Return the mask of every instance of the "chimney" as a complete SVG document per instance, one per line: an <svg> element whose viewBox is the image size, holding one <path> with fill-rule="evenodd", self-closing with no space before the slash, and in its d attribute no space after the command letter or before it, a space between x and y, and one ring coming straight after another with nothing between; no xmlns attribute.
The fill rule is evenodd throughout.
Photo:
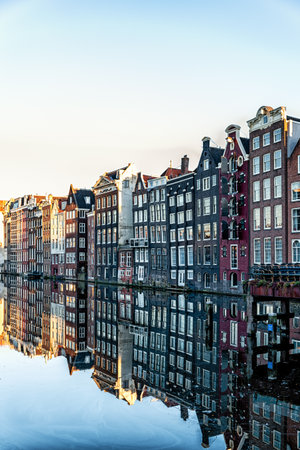
<svg viewBox="0 0 300 450"><path fill-rule="evenodd" d="M181 158L181 173L184 174L188 173L189 163L189 157L188 159L187 155L183 155L185 156Z"/></svg>
<svg viewBox="0 0 300 450"><path fill-rule="evenodd" d="M203 144L203 150L208 150L210 146L210 137L205 136L205 138L204 136L202 140Z"/></svg>

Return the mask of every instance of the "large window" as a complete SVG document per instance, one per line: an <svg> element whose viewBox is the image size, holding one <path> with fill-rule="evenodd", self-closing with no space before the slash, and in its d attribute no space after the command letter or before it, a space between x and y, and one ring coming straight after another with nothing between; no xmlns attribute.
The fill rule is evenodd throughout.
<svg viewBox="0 0 300 450"><path fill-rule="evenodd" d="M260 181L257 181L253 182L253 202L257 202L260 201Z"/></svg>
<svg viewBox="0 0 300 450"><path fill-rule="evenodd" d="M204 224L203 225L203 239L206 240L211 238L211 225L210 223L206 223Z"/></svg>
<svg viewBox="0 0 300 450"><path fill-rule="evenodd" d="M266 153L268 154L263 155L263 172L267 172L270 171L270 153Z"/></svg>
<svg viewBox="0 0 300 450"><path fill-rule="evenodd" d="M253 211L253 227L254 231L259 230L260 230L260 208L254 208Z"/></svg>
<svg viewBox="0 0 300 450"><path fill-rule="evenodd" d="M281 141L281 128L274 130L273 134L273 138L275 144L276 143Z"/></svg>
<svg viewBox="0 0 300 450"><path fill-rule="evenodd" d="M185 264L185 249L183 246L178 248L178 265L180 266L184 266Z"/></svg>
<svg viewBox="0 0 300 450"><path fill-rule="evenodd" d="M263 200L269 200L271 197L271 191L270 182L270 178L267 178L263 180Z"/></svg>
<svg viewBox="0 0 300 450"><path fill-rule="evenodd" d="M271 208L269 205L268 207L264 207L264 229L270 229L271 227Z"/></svg>
<svg viewBox="0 0 300 450"><path fill-rule="evenodd" d="M282 187L281 176L277 176L275 177L274 178L274 198L281 198L282 194Z"/></svg>
<svg viewBox="0 0 300 450"><path fill-rule="evenodd" d="M261 262L261 244L260 239L254 239L254 264L260 264Z"/></svg>
<svg viewBox="0 0 300 450"><path fill-rule="evenodd" d="M265 238L264 241L264 264L271 264L271 238Z"/></svg>
<svg viewBox="0 0 300 450"><path fill-rule="evenodd" d="M293 240L292 243L292 259L293 263L300 263L300 240Z"/></svg>
<svg viewBox="0 0 300 450"><path fill-rule="evenodd" d="M274 169L278 169L281 168L281 150L278 150L274 152Z"/></svg>
<svg viewBox="0 0 300 450"><path fill-rule="evenodd" d="M292 209L292 231L295 232L300 232L300 208L296 208L298 209Z"/></svg>
<svg viewBox="0 0 300 450"><path fill-rule="evenodd" d="M274 224L275 228L281 228L282 226L282 206L281 204L279 205L275 205L274 208Z"/></svg>
<svg viewBox="0 0 300 450"><path fill-rule="evenodd" d="M203 249L203 261L204 265L209 265L211 262L211 255L210 246L204 246Z"/></svg>
<svg viewBox="0 0 300 450"><path fill-rule="evenodd" d="M282 237L275 237L275 263L277 264L281 264L282 262Z"/></svg>
<svg viewBox="0 0 300 450"><path fill-rule="evenodd" d="M291 184L291 193L292 195L291 200L294 201L299 201L300 199L300 182L295 182Z"/></svg>
<svg viewBox="0 0 300 450"><path fill-rule="evenodd" d="M236 245L231 245L230 248L230 253L231 269L237 269L238 267L238 246Z"/></svg>
<svg viewBox="0 0 300 450"><path fill-rule="evenodd" d="M270 145L270 133L268 132L269 133L265 133L263 136L263 146L264 146Z"/></svg>
<svg viewBox="0 0 300 450"><path fill-rule="evenodd" d="M253 159L253 175L256 175L260 173L260 158L259 156L254 158Z"/></svg>
<svg viewBox="0 0 300 450"><path fill-rule="evenodd" d="M211 210L210 207L210 198L208 197L203 199L203 215L210 215Z"/></svg>
<svg viewBox="0 0 300 450"><path fill-rule="evenodd" d="M252 146L253 150L259 149L260 145L260 137L258 136L259 137L254 137L253 140L252 144L253 144Z"/></svg>

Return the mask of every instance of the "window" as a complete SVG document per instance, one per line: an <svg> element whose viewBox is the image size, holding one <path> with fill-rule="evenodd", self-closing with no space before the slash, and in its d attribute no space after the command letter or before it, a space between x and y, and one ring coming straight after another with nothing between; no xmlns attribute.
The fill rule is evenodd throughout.
<svg viewBox="0 0 300 450"><path fill-rule="evenodd" d="M178 224L180 224L184 223L184 211L181 211L177 213L177 220Z"/></svg>
<svg viewBox="0 0 300 450"><path fill-rule="evenodd" d="M300 199L300 182L295 182L291 184L291 191L292 195L291 200L294 201L299 201Z"/></svg>
<svg viewBox="0 0 300 450"><path fill-rule="evenodd" d="M210 223L206 223L204 224L203 225L203 239L206 240L211 238L211 225Z"/></svg>
<svg viewBox="0 0 300 450"><path fill-rule="evenodd" d="M264 241L264 264L271 264L271 238L265 238Z"/></svg>
<svg viewBox="0 0 300 450"><path fill-rule="evenodd" d="M217 197L215 196L213 196L213 209L212 213L215 214L217 213Z"/></svg>
<svg viewBox="0 0 300 450"><path fill-rule="evenodd" d="M211 212L210 205L210 197L208 197L203 199L203 215L210 215L210 210Z"/></svg>
<svg viewBox="0 0 300 450"><path fill-rule="evenodd" d="M237 269L238 267L238 249L237 245L231 245L230 248L230 253L231 269Z"/></svg>
<svg viewBox="0 0 300 450"><path fill-rule="evenodd" d="M269 205L268 207L264 207L263 211L264 213L264 229L270 229L271 227L271 208Z"/></svg>
<svg viewBox="0 0 300 450"><path fill-rule="evenodd" d="M263 442L267 444L271 443L270 442L270 430L269 426L265 425L263 425Z"/></svg>
<svg viewBox="0 0 300 450"><path fill-rule="evenodd" d="M267 178L263 180L263 200L268 200L272 197L271 196L270 179L271 178ZM275 178L277 178L276 176Z"/></svg>
<svg viewBox="0 0 300 450"><path fill-rule="evenodd" d="M197 216L201 216L201 199L197 199Z"/></svg>
<svg viewBox="0 0 300 450"><path fill-rule="evenodd" d="M187 247L187 264L189 265L193 265L193 247L192 245Z"/></svg>
<svg viewBox="0 0 300 450"><path fill-rule="evenodd" d="M300 208L296 209L292 209L292 232L299 232L300 230Z"/></svg>
<svg viewBox="0 0 300 450"><path fill-rule="evenodd" d="M254 264L260 264L261 260L261 244L260 239L254 239Z"/></svg>
<svg viewBox="0 0 300 450"><path fill-rule="evenodd" d="M175 222L175 213L171 213L169 217L170 217L170 224L174 224Z"/></svg>
<svg viewBox="0 0 300 450"><path fill-rule="evenodd" d="M183 206L184 202L184 196L183 194L179 194L177 197L177 206Z"/></svg>
<svg viewBox="0 0 300 450"><path fill-rule="evenodd" d="M280 237L275 237L275 263L277 264L281 264L282 262L282 238Z"/></svg>
<svg viewBox="0 0 300 450"><path fill-rule="evenodd" d="M209 159L205 159L203 162L203 170L208 170L209 168Z"/></svg>
<svg viewBox="0 0 300 450"><path fill-rule="evenodd" d="M256 175L260 173L260 158L258 157L254 157L253 160L253 175Z"/></svg>
<svg viewBox="0 0 300 450"><path fill-rule="evenodd" d="M85 248L85 238L79 238L79 248Z"/></svg>
<svg viewBox="0 0 300 450"><path fill-rule="evenodd" d="M273 446L276 450L280 450L281 448L281 433L279 431L275 430L273 432Z"/></svg>
<svg viewBox="0 0 300 450"><path fill-rule="evenodd" d="M192 240L193 238L193 227L187 227L186 232L187 236L187 240Z"/></svg>
<svg viewBox="0 0 300 450"><path fill-rule="evenodd" d="M273 135L273 139L274 143L280 142L281 140L281 130L280 128L275 130L274 129Z"/></svg>
<svg viewBox="0 0 300 450"><path fill-rule="evenodd" d="M292 259L293 263L300 263L300 240L293 240L292 243Z"/></svg>
<svg viewBox="0 0 300 450"><path fill-rule="evenodd" d="M185 264L185 250L183 246L182 247L178 247L178 265L180 266L184 266Z"/></svg>
<svg viewBox="0 0 300 450"><path fill-rule="evenodd" d="M210 246L204 246L203 249L203 261L204 265L208 265L212 262L211 261Z"/></svg>
<svg viewBox="0 0 300 450"><path fill-rule="evenodd" d="M197 241L200 241L201 239L201 224L198 224L197 227Z"/></svg>
<svg viewBox="0 0 300 450"><path fill-rule="evenodd" d="M256 232L256 230L260 230L260 208L254 208L253 211L253 228Z"/></svg>
<svg viewBox="0 0 300 450"><path fill-rule="evenodd" d="M274 152L274 169L278 169L281 168L281 150L278 150Z"/></svg>
<svg viewBox="0 0 300 450"><path fill-rule="evenodd" d="M274 227L277 228L281 228L282 226L282 206L281 204L279 205L275 205L274 208Z"/></svg>
<svg viewBox="0 0 300 450"><path fill-rule="evenodd" d="M79 233L85 233L85 223L79 223Z"/></svg>
<svg viewBox="0 0 300 450"><path fill-rule="evenodd" d="M186 195L186 203L192 202L192 192L187 192Z"/></svg>
<svg viewBox="0 0 300 450"><path fill-rule="evenodd" d="M170 240L171 242L175 242L176 240L176 234L175 229L171 229L173 230L170 230Z"/></svg>
<svg viewBox="0 0 300 450"><path fill-rule="evenodd" d="M203 187L203 191L211 189L210 188L210 177L205 177L207 178L203 178L202 183Z"/></svg>
<svg viewBox="0 0 300 450"><path fill-rule="evenodd" d="M270 145L270 133L268 132L269 133L265 133L263 136L263 146L264 146Z"/></svg>
<svg viewBox="0 0 300 450"><path fill-rule="evenodd" d="M253 202L257 202L260 201L260 181L257 181L253 182Z"/></svg>
<svg viewBox="0 0 300 450"><path fill-rule="evenodd" d="M178 241L184 241L184 235L185 237L184 228L179 228L178 231Z"/></svg>
<svg viewBox="0 0 300 450"><path fill-rule="evenodd" d="M216 186L217 182L217 178L216 175L213 175L212 178L212 186Z"/></svg>
<svg viewBox="0 0 300 450"><path fill-rule="evenodd" d="M255 150L259 148L260 146L260 137L258 136L259 137L254 137L252 142L252 146L253 150Z"/></svg>
<svg viewBox="0 0 300 450"><path fill-rule="evenodd" d="M268 154L263 155L263 172L267 172L270 171L270 153L266 153Z"/></svg>
<svg viewBox="0 0 300 450"><path fill-rule="evenodd" d="M282 194L282 189L281 176L277 176L275 177L274 178L274 198L281 198Z"/></svg>
<svg viewBox="0 0 300 450"><path fill-rule="evenodd" d="M238 322L232 321L230 323L230 345L235 346L237 346L238 342Z"/></svg>
<svg viewBox="0 0 300 450"><path fill-rule="evenodd" d="M193 210L191 209L187 210L186 211L186 221L190 221L193 220Z"/></svg>

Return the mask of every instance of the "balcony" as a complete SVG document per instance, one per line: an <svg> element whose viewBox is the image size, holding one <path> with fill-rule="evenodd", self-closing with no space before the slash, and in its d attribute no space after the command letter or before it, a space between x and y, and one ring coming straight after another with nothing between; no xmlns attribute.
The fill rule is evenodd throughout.
<svg viewBox="0 0 300 450"><path fill-rule="evenodd" d="M130 246L133 248L148 247L148 239L140 238L133 238L131 239L130 240Z"/></svg>

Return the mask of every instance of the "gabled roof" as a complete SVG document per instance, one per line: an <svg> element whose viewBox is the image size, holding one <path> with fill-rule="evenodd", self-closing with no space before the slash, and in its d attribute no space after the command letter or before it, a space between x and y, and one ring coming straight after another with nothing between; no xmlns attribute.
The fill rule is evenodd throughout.
<svg viewBox="0 0 300 450"><path fill-rule="evenodd" d="M223 155L224 149L215 147L210 147L209 150L213 159L214 159L216 165L218 165L219 164L221 160L221 156Z"/></svg>
<svg viewBox="0 0 300 450"><path fill-rule="evenodd" d="M91 208L91 206L95 203L95 199L93 191L89 189L80 189L74 188L72 184L71 183L69 195L73 194L77 207L82 209ZM86 203L85 198L87 197L91 198L90 199L90 203Z"/></svg>
<svg viewBox="0 0 300 450"><path fill-rule="evenodd" d="M161 174L161 176L165 176L169 178L167 179L171 179L180 176L182 174L180 169L169 167Z"/></svg>
<svg viewBox="0 0 300 450"><path fill-rule="evenodd" d="M142 174L142 175L144 182L146 188L148 185L148 180L155 178L156 178L156 177L148 175L146 175Z"/></svg>

